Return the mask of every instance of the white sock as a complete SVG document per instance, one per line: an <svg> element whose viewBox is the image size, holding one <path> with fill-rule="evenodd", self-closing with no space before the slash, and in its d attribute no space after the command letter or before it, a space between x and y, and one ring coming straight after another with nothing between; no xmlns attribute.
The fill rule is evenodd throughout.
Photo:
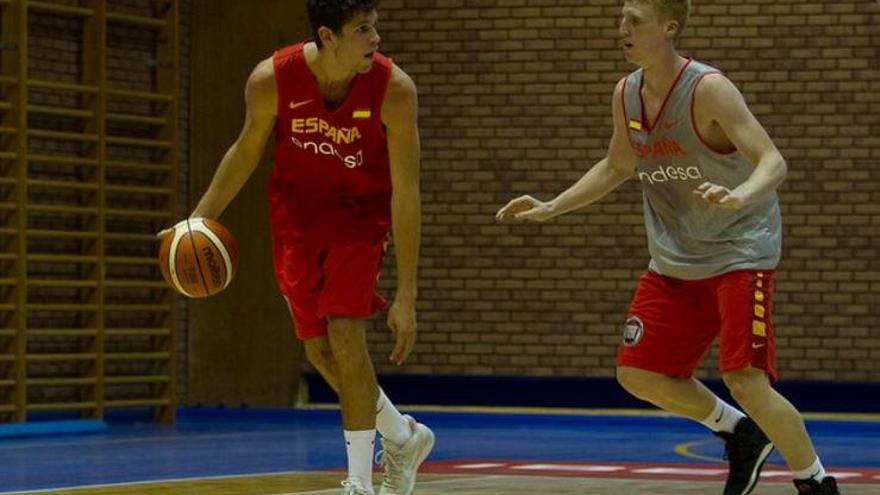
<svg viewBox="0 0 880 495"><path fill-rule="evenodd" d="M813 464L801 471L793 471L794 478L801 480L813 479L820 483L826 476L826 472L818 456L817 457Z"/></svg>
<svg viewBox="0 0 880 495"><path fill-rule="evenodd" d="M717 397L716 398L716 404L711 414L700 422L714 432L722 432L733 433L736 425L745 415L740 411Z"/></svg>
<svg viewBox="0 0 880 495"><path fill-rule="evenodd" d="M400 447L407 442L412 435L412 431L409 424L387 397L381 387L378 390L376 423L377 429L384 439L385 438Z"/></svg>
<svg viewBox="0 0 880 495"><path fill-rule="evenodd" d="M372 493L373 489L372 480L372 464L374 452L374 445L376 430L343 431L346 443L346 450L348 461L348 477L358 477L364 482L364 486Z"/></svg>

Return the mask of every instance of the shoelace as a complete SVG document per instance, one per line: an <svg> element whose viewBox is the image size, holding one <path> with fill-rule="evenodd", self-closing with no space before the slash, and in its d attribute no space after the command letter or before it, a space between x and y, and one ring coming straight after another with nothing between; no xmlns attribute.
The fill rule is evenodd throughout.
<svg viewBox="0 0 880 495"><path fill-rule="evenodd" d="M385 468L385 474L382 486L388 488L394 488L401 483L403 461L401 457L400 453L390 452L386 449L378 451L375 461L376 464Z"/></svg>
<svg viewBox="0 0 880 495"><path fill-rule="evenodd" d="M366 494L367 492L360 490L358 486L348 480L344 480L341 482L341 486L346 489L343 493L346 495L357 495Z"/></svg>

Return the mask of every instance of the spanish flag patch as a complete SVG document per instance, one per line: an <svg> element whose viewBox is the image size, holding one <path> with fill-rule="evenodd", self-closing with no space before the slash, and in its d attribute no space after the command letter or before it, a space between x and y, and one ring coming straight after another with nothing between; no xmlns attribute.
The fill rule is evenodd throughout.
<svg viewBox="0 0 880 495"><path fill-rule="evenodd" d="M355 119L369 119L371 116L371 110L369 109L355 109L353 112L352 117Z"/></svg>
<svg viewBox="0 0 880 495"><path fill-rule="evenodd" d="M642 123L638 120L634 119L630 119L632 120L629 120L629 128L637 131L641 131L642 129Z"/></svg>

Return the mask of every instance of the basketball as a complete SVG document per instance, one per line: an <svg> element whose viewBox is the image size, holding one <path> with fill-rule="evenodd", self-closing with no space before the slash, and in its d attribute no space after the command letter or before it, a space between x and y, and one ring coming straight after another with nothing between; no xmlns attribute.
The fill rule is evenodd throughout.
<svg viewBox="0 0 880 495"><path fill-rule="evenodd" d="M210 296L218 293L228 286L236 271L238 262L238 252L235 240L231 233L218 222L207 218L190 218L180 222L173 227L172 233L164 237L160 246L159 261L162 274L166 282L183 295L192 298L201 298Z"/></svg>

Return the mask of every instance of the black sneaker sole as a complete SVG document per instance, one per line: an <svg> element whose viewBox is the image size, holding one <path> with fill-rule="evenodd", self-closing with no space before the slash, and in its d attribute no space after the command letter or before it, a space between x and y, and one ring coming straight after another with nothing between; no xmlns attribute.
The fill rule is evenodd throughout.
<svg viewBox="0 0 880 495"><path fill-rule="evenodd" d="M752 472L748 483L745 489L740 495L748 495L753 491L759 480L761 470L767 459L774 449L774 445L772 443L768 443L763 449Z"/></svg>

